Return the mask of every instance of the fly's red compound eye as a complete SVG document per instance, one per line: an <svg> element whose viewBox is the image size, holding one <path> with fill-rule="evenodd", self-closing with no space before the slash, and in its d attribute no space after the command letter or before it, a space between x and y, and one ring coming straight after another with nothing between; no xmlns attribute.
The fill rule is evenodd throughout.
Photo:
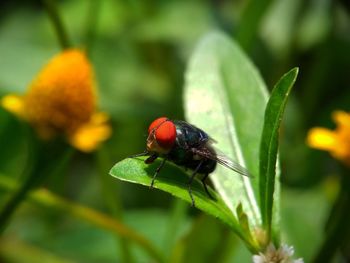
<svg viewBox="0 0 350 263"><path fill-rule="evenodd" d="M152 131L152 130L156 130L160 125L168 120L169 119L165 117L161 117L159 118L158 118L151 123L148 129L148 131L149 135Z"/></svg>
<svg viewBox="0 0 350 263"><path fill-rule="evenodd" d="M176 129L175 125L172 121L165 117L161 117L152 122L148 129L149 133L154 132L154 135L156 140L159 145L160 146L166 149L168 149L172 147L175 142L176 138Z"/></svg>

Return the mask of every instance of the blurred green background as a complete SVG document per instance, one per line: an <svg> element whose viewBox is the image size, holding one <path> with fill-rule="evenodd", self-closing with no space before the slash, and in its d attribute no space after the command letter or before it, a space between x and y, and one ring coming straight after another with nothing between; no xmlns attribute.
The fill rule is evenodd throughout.
<svg viewBox="0 0 350 263"><path fill-rule="evenodd" d="M150 122L161 115L183 120L182 93L186 64L199 38L208 32L218 29L224 31L239 43L259 69L268 87L272 87L282 74L294 66L300 67L300 73L287 108L281 135L282 201L282 223L284 238L288 244L294 245L297 255L309 262L320 247L325 231L325 225L339 187L339 174L345 172L340 164L325 153L309 149L305 144L306 132L313 126L334 127L329 114L336 109L350 111L350 5L348 1L313 0L237 1L165 1L69 0L57 2L58 10L74 46L86 49L94 67L98 83L100 108L110 114L114 135L94 154L76 153L67 171L47 182L45 187L65 198L114 216L113 209L122 210L123 222L150 240L172 262L251 262L250 255L237 238L222 224L164 193L141 186L121 182L106 175L113 164L130 155L144 151L147 128ZM0 260L6 262L124 262L123 249L125 242L118 237L89 223L56 210L26 202L20 207L0 241ZM28 85L44 64L61 49L56 34L46 10L41 1L0 1L0 96L10 93L24 93ZM30 152L24 124L0 107L0 174L19 181ZM154 262L144 250L132 242L128 242L132 262ZM6 195L6 191L0 191L0 205ZM122 209L109 202L114 199ZM110 186L110 191L105 191L106 184Z"/></svg>

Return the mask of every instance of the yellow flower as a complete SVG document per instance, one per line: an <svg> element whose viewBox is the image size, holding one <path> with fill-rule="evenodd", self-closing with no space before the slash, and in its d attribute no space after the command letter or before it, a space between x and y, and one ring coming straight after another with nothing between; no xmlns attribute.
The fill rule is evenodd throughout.
<svg viewBox="0 0 350 263"><path fill-rule="evenodd" d="M307 144L311 147L322 150L328 151L335 158L342 161L348 165L350 165L350 114L342 111L335 111L332 115L333 120L334 120L337 126L335 130L330 130L325 128L317 127L310 130L307 137Z"/></svg>
<svg viewBox="0 0 350 263"><path fill-rule="evenodd" d="M77 49L68 49L57 55L46 65L32 82L24 96L8 95L1 99L2 106L19 117L27 121L33 125L42 139L49 139L59 134L64 134L71 145L82 151L88 152L94 150L100 143L108 138L111 134L111 128L107 123L109 118L106 114L96 111L96 98L95 83L92 66L83 52Z"/></svg>

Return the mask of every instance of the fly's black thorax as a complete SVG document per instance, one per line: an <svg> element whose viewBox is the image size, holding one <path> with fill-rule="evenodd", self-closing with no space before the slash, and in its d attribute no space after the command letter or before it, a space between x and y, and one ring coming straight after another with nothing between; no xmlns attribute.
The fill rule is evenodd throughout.
<svg viewBox="0 0 350 263"><path fill-rule="evenodd" d="M195 170L202 160L203 162L198 172L204 174L213 172L216 166L216 161L211 159L205 158L193 153L192 149L196 149L200 150L205 144L206 149L210 151L215 155L215 150L209 145L207 143L209 140L209 136L205 132L198 128L191 125L186 122L180 121L173 121L176 127L176 131L177 135L175 144L171 151L167 155L170 161L174 162L175 164L183 166L193 170Z"/></svg>

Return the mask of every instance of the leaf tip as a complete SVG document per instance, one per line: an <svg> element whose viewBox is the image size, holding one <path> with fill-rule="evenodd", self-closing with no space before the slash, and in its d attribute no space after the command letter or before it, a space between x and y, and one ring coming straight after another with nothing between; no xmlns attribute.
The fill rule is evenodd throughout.
<svg viewBox="0 0 350 263"><path fill-rule="evenodd" d="M294 79L296 79L297 75L298 77L299 71L299 67L295 67L291 69L287 74L293 74L294 75Z"/></svg>

